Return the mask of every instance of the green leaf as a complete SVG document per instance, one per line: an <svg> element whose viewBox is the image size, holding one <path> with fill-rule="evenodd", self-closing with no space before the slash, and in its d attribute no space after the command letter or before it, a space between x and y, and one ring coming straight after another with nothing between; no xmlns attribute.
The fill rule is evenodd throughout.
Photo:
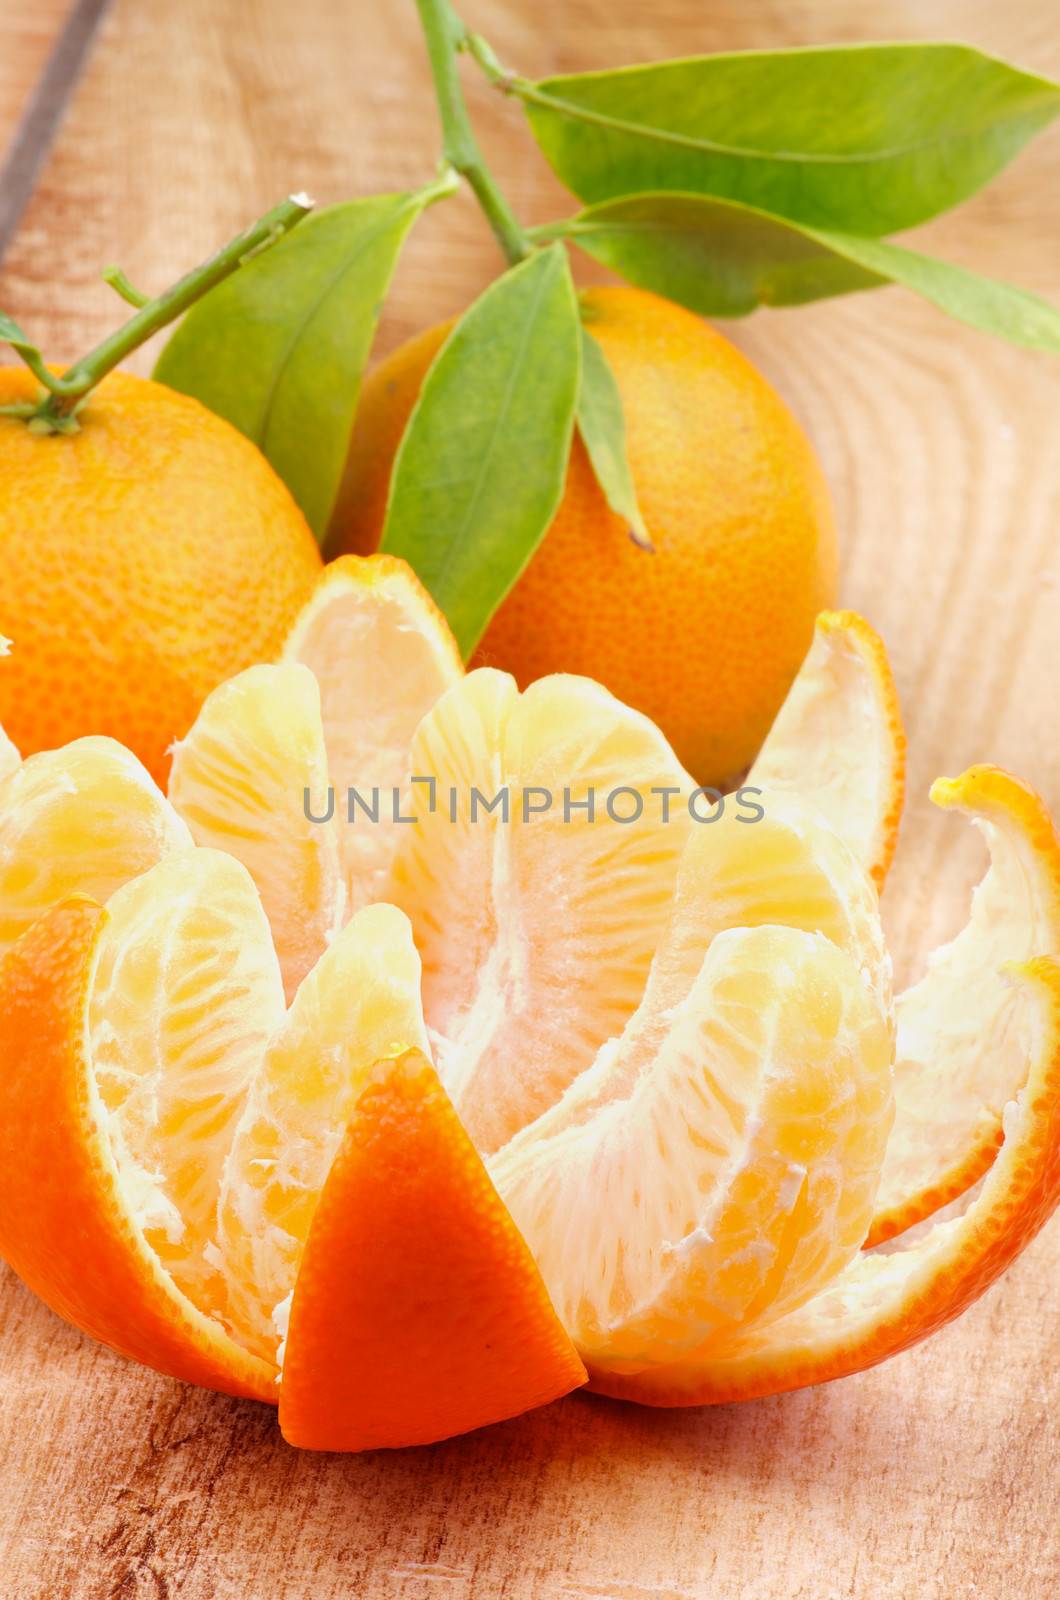
<svg viewBox="0 0 1060 1600"><path fill-rule="evenodd" d="M246 263L190 310L163 352L155 370L156 379L201 400L257 444L287 484L318 538L325 532L343 472L363 373L383 302L404 238L423 207L447 189L437 184L424 190L355 200L316 212L284 239Z"/></svg>
<svg viewBox="0 0 1060 1600"><path fill-rule="evenodd" d="M524 101L533 132L557 174L582 200L596 202L636 192L666 190L717 195L824 228L879 236L911 227L966 199L1001 170L1060 110L1060 87L964 45L899 43L723 54L509 85Z"/></svg>
<svg viewBox="0 0 1060 1600"><path fill-rule="evenodd" d="M620 392L605 354L593 335L583 325L581 378L577 412L577 423L598 483L611 509L629 523L631 537L649 553L654 547L640 510L627 456L625 419Z"/></svg>
<svg viewBox="0 0 1060 1600"><path fill-rule="evenodd" d="M495 281L461 318L428 371L396 458L381 548L408 559L447 616L465 657L471 654L492 614L522 572L547 529L562 497L579 388L580 332L577 303L565 253L559 244L533 255Z"/></svg>
<svg viewBox="0 0 1060 1600"><path fill-rule="evenodd" d="M730 202L691 195L639 195L589 208L570 221L544 231L558 232L637 285L659 292L701 314L738 317L760 305L789 305L891 282L910 288L957 319L1010 342L1047 353L1060 353L1060 310L1031 293L893 243L803 226Z"/></svg>
<svg viewBox="0 0 1060 1600"><path fill-rule="evenodd" d="M636 285L653 290L704 315L731 317L745 315L759 305L793 305L881 284L887 276L847 258L809 230L735 203L701 196L661 193L632 196L590 207L561 227L565 238Z"/></svg>
<svg viewBox="0 0 1060 1600"><path fill-rule="evenodd" d="M850 260L921 295L954 318L1014 344L1045 353L1060 354L1060 308L1019 287L984 277L964 268L889 242L822 233L818 236Z"/></svg>

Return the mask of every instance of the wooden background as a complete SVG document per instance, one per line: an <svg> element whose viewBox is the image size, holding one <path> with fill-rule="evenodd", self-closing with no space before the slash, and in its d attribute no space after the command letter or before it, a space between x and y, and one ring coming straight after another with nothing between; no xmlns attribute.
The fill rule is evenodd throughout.
<svg viewBox="0 0 1060 1600"><path fill-rule="evenodd" d="M699 1413L654 1413L583 1397L436 1449L350 1458L303 1455L285 1447L267 1410L186 1388L123 1363L63 1325L7 1274L0 1285L0 1587L6 1600L336 1600L340 1596L474 1600L862 1600L1044 1600L1060 1591L1058 1520L1060 1225L1054 1224L995 1289L950 1330L880 1369L816 1391ZM893 289L794 312L761 313L730 332L774 380L810 429L831 479L845 544L844 603L866 611L890 644L911 736L911 806L886 906L903 973L960 917L979 857L956 823L929 815L927 783L976 759L1000 760L1033 780L1060 810L1060 363L994 344ZM433 170L438 138L411 0L115 0L0 274L0 301L61 360L81 352L121 315L96 273L111 260L154 291L288 191L307 186L320 201L421 183ZM878 37L957 37L1060 77L1056 0L466 0L465 14L513 65L530 74L706 50ZM991 190L924 234L953 258L1060 299L1060 127L1044 135ZM465 304L498 269L493 244L472 203L465 197L429 212L407 251L381 333L381 348ZM61 0L0 0L0 151L9 141L67 7ZM564 203L512 107L476 85L471 99L489 152L521 216L540 221Z"/></svg>

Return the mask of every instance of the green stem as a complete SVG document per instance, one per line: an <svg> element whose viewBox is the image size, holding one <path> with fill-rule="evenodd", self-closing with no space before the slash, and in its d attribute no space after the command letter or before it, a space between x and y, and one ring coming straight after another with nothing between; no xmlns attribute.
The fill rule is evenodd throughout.
<svg viewBox="0 0 1060 1600"><path fill-rule="evenodd" d="M304 196L291 196L157 298L148 302L126 323L57 379L49 373L46 384L50 392L33 414L43 430L50 424L61 424L96 385L126 357L241 266L250 257L274 242L307 216L313 203Z"/></svg>
<svg viewBox="0 0 1060 1600"><path fill-rule="evenodd" d="M518 77L503 67L492 48L482 36L469 31L464 39L467 51L483 72L491 84L505 92L510 92Z"/></svg>
<svg viewBox="0 0 1060 1600"><path fill-rule="evenodd" d="M137 309L141 309L150 303L151 297L136 290L122 270L115 265L102 269L101 278L127 303Z"/></svg>
<svg viewBox="0 0 1060 1600"><path fill-rule="evenodd" d="M464 48L471 48L471 37L452 9L448 0L416 0L429 58L442 127L444 157L469 183L509 263L514 265L531 254L531 244L487 167L470 122L457 67L457 53Z"/></svg>
<svg viewBox="0 0 1060 1600"><path fill-rule="evenodd" d="M466 48L491 85L506 95L513 95L524 102L562 113L574 119L605 128L627 128L631 126L615 118L566 101L543 90L535 83L504 67L486 40L479 35L468 33L465 42ZM651 133L678 143L700 147L701 141L694 141L653 129Z"/></svg>
<svg viewBox="0 0 1060 1600"><path fill-rule="evenodd" d="M42 386L42 390L49 391L58 381L49 370L39 350L26 339L19 328L8 319L0 318L0 322L7 325L0 327L0 342L10 346ZM3 414L20 414L22 406L16 407L3 407ZM37 409L34 404L30 410Z"/></svg>

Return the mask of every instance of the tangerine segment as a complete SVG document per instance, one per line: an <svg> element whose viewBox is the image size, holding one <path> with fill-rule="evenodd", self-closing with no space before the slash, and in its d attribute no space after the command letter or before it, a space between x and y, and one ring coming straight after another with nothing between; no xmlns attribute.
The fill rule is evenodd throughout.
<svg viewBox="0 0 1060 1600"><path fill-rule="evenodd" d="M846 840L881 889L893 857L904 799L906 740L891 667L883 643L864 618L852 611L821 612L811 646L748 777L746 784L762 788L767 810L774 796L794 795L810 806Z"/></svg>
<svg viewBox="0 0 1060 1600"><path fill-rule="evenodd" d="M407 918L392 906L379 904L358 911L303 982L284 1021L269 1046L249 1094L226 1165L218 1212L220 1259L227 1283L230 1313L238 1338L276 1370L298 1268L320 1194L368 1072L376 1061L427 1044L420 1002L420 965Z"/></svg>
<svg viewBox="0 0 1060 1600"><path fill-rule="evenodd" d="M342 923L344 906L337 826L328 815L328 771L317 682L306 667L293 664L253 666L217 688L207 699L187 737L175 747L169 789L170 799L187 823L197 843L228 851L247 867L259 890L273 933L289 999Z"/></svg>
<svg viewBox="0 0 1060 1600"><path fill-rule="evenodd" d="M80 896L46 912L0 961L0 1008L5 1020L0 1036L0 1252L24 1281L62 1317L117 1351L172 1376L238 1395L274 1399L270 1370L238 1346L220 1324L197 1309L179 1289L146 1240L130 1206L126 1175L118 1163L108 1129L110 1118L96 1083L90 1052L89 1011L108 913Z"/></svg>
<svg viewBox="0 0 1060 1600"><path fill-rule="evenodd" d="M395 796L407 795L409 747L419 721L442 693L465 674L460 653L445 618L406 562L387 554L342 557L329 565L293 627L284 648L283 659L308 665L319 682L327 757L340 820L339 841L350 911L381 897L383 881L402 826L394 820ZM370 821L355 801L356 821L347 822L349 789L353 788L370 804L378 790L378 821Z"/></svg>
<svg viewBox="0 0 1060 1600"><path fill-rule="evenodd" d="M682 996L656 966L638 1013L556 1105L515 1138L491 1163L491 1175L535 1255L558 1311L591 1373L631 1373L664 1366L710 1339L774 1318L809 1298L857 1253L868 1225L892 1111L890 1030L851 958L822 934L767 925L719 932Z"/></svg>
<svg viewBox="0 0 1060 1600"><path fill-rule="evenodd" d="M127 1209L166 1270L200 1310L223 1320L226 1308L223 1282L216 1268L216 1217L221 1175L249 1083L284 1016L283 986L269 927L251 877L233 857L205 848L171 856L117 891L108 904L89 1007L91 1067Z"/></svg>
<svg viewBox="0 0 1060 1600"><path fill-rule="evenodd" d="M380 1064L361 1093L316 1210L294 1292L280 1394L280 1424L289 1443L315 1449L357 1450L429 1443L522 1413L559 1397L585 1381L585 1370L555 1313L538 1270L429 1062L416 1050Z"/></svg>
<svg viewBox="0 0 1060 1600"><path fill-rule="evenodd" d="M1060 841L1042 799L1020 780L999 769L980 765L953 780L939 779L931 790L932 799L944 809L962 812L985 837L991 862L973 897L968 922L952 942L930 955L924 976L897 999L896 1121L887 1150L869 1243L875 1244L902 1232L963 1193L984 1174L1001 1143L1004 1109L1024 1082L1028 1060L1014 1017L1020 1000L1002 970L1006 964L1042 955L1060 958Z"/></svg>
<svg viewBox="0 0 1060 1600"><path fill-rule="evenodd" d="M44 912L77 890L105 903L118 887L150 868L171 851L191 849L192 838L185 824L170 806L138 759L111 738L86 737L56 750L31 755L0 782L0 953L7 949Z"/></svg>
<svg viewBox="0 0 1060 1600"><path fill-rule="evenodd" d="M677 1005L687 993L712 939L725 929L777 924L823 934L853 958L889 1025L892 1018L892 968L881 925L879 898L872 880L842 838L812 812L787 796L775 802L764 817L748 824L740 812L726 810L714 825L693 829L682 853L665 933L655 955L650 981L658 994L665 983L671 992L668 1004Z"/></svg>
<svg viewBox="0 0 1060 1600"><path fill-rule="evenodd" d="M1023 995L1017 1024L1030 1064L1024 1085L1005 1109L1003 1145L982 1186L962 1216L933 1223L921 1238L887 1252L862 1252L833 1283L804 1306L768 1326L752 1329L725 1344L718 1342L686 1360L630 1376L606 1374L595 1379L593 1387L612 1396L668 1406L729 1402L780 1392L845 1376L876 1364L927 1337L963 1311L997 1279L1046 1222L1060 1201L1060 964L1042 956L1013 970Z"/></svg>
<svg viewBox="0 0 1060 1600"><path fill-rule="evenodd" d="M588 679L558 675L536 681L521 696L509 675L481 668L450 689L424 718L412 742L411 772L418 777L415 825L403 829L388 896L409 913L424 964L424 1008L443 1081L479 1150L493 1151L553 1102L635 1010L668 913L680 852L692 826L687 801L694 785L655 726Z"/></svg>

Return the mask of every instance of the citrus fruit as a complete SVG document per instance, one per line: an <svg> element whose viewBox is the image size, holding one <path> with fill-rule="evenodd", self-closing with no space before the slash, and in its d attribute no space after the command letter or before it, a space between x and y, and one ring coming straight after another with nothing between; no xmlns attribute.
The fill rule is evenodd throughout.
<svg viewBox="0 0 1060 1600"><path fill-rule="evenodd" d="M893 1033L892 968L883 933L876 885L843 838L820 819L815 811L789 795L755 823L747 826L738 812L726 811L712 826L694 829L685 841L647 981L658 1002L664 986L676 985L662 1009L675 1007L715 936L730 929L783 926L823 935L851 957L861 979Z"/></svg>
<svg viewBox="0 0 1060 1600"><path fill-rule="evenodd" d="M317 678L329 771L340 821L339 845L350 912L378 896L402 824L394 820L397 788L397 816L407 812L409 746L419 721L442 693L464 675L459 651L446 620L406 562L384 555L343 557L330 563L286 639L282 660L303 663ZM349 820L349 791L353 788L370 806L374 794L380 796L378 821L358 822Z"/></svg>
<svg viewBox="0 0 1060 1600"><path fill-rule="evenodd" d="M757 766L758 809L731 795L708 806L657 727L592 681L558 674L519 688L493 668L462 674L440 622L402 569L368 560L324 581L278 664L253 666L211 695L175 759L174 787L190 829L132 756L104 737L10 762L0 785L0 1013L9 1024L0 1039L0 1252L60 1313L113 1347L176 1376L275 1401L292 1442L334 1450L423 1442L522 1411L579 1384L656 1405L698 1404L769 1393L852 1373L908 1346L958 1314L1023 1248L1060 1199L1060 847L1041 800L1013 776L985 767L935 785L933 797L982 828L992 857L965 927L896 1003L877 899L901 810L904 739L883 647L859 617L826 614ZM330 781L332 755L352 775L381 727L392 735L377 770L418 816L343 861L336 818L312 821L296 798ZM379 702L361 709L375 661L388 667ZM402 682L400 641L412 630L418 662ZM962 1215L933 1215L981 1177ZM383 883L395 902L348 908Z"/></svg>
<svg viewBox="0 0 1060 1600"><path fill-rule="evenodd" d="M242 1343L278 1368L290 1300L315 1208L359 1094L375 1062L415 1047L426 1048L419 989L420 965L406 917L390 905L372 905L358 912L302 983L284 1021L271 1040L253 1082L227 1158L218 1211L218 1244L228 1285L231 1322Z"/></svg>
<svg viewBox="0 0 1060 1600"><path fill-rule="evenodd" d="M286 1015L279 971L261 904L245 867L222 852L188 847L117 890L105 910L82 895L51 909L0 959L0 1005L12 1023L0 1048L0 1144L8 1164L0 1179L0 1249L28 1284L70 1321L112 1347L174 1376L284 1405L288 1435L321 1449L429 1441L525 1410L584 1382L584 1370L549 1302L539 1274L428 1063L407 1041L425 1043L418 991L418 963L404 915L382 904L359 911L303 983ZM290 1393L282 1385L288 1317L295 1342Z"/></svg>
<svg viewBox="0 0 1060 1600"><path fill-rule="evenodd" d="M386 895L409 914L423 963L424 1008L439 1074L479 1150L493 1151L558 1096L635 1009L666 917L681 849L692 824L687 801L694 786L657 728L593 681L562 675L540 679L520 694L512 677L492 669L477 669L444 694L423 719L412 741L411 770L419 777L418 824L403 830Z"/></svg>
<svg viewBox="0 0 1060 1600"><path fill-rule="evenodd" d="M606 1374L593 1383L601 1392L658 1405L696 1405L745 1399L835 1379L870 1367L922 1340L961 1313L996 1280L1051 1216L1060 1200L1060 965L1044 956L1010 969L1010 977L1022 992L1018 1031L1024 1052L1024 1084L1006 1110L1002 1147L963 1216L933 1222L919 1238L889 1252L863 1251L827 1287L797 1310L698 1353L697 1358L626 1376Z"/></svg>
<svg viewBox="0 0 1060 1600"><path fill-rule="evenodd" d="M308 668L294 664L249 667L210 693L186 738L175 745L168 796L198 844L230 851L248 868L258 888L273 931L287 993L290 998L343 921L345 899L340 867L338 830L333 819L319 824L310 819L322 815L329 781L317 681Z"/></svg>
<svg viewBox="0 0 1060 1600"><path fill-rule="evenodd" d="M557 1398L585 1381L585 1371L554 1313L536 1266L428 1061L417 1051L379 1065L362 1090L316 1209L293 1297L279 1405L280 1423L288 1442L317 1449L351 1450L431 1442L511 1416Z"/></svg>
<svg viewBox="0 0 1060 1600"><path fill-rule="evenodd" d="M979 766L955 780L939 779L930 791L935 804L967 816L983 834L990 853L990 866L974 894L967 923L951 942L929 956L923 977L896 1000L897 1050L895 1073L896 1121L884 1163L869 1243L874 1244L900 1233L955 1199L984 1175L1002 1141L1005 1109L1016 1097L1026 1074L1026 1046L1016 1018L1023 998L1006 973L1007 965L1041 956L1060 960L1060 841L1041 797L1019 780L998 768Z"/></svg>
<svg viewBox="0 0 1060 1600"><path fill-rule="evenodd" d="M188 734L174 749L168 795L198 844L226 849L242 860L256 882L272 926L289 997L352 911L380 897L409 803L410 743L415 727L443 691L464 676L450 629L406 563L379 556L342 558L327 568L287 637L278 664L250 667L210 694Z"/></svg>
<svg viewBox="0 0 1060 1600"><path fill-rule="evenodd" d="M191 847L191 834L135 756L112 739L86 736L55 751L38 752L12 768L0 782L0 953L7 949L44 912L77 890L105 902L118 887L150 868L170 852Z"/></svg>
<svg viewBox="0 0 1060 1600"><path fill-rule="evenodd" d="M175 1281L204 1311L223 1317L226 1303L211 1256L221 1175L247 1089L269 1039L284 1018L283 996L269 929L251 879L232 857L206 849L173 854L116 891L109 901L91 990L88 1021L92 1071L128 1204L146 1240Z"/></svg>
<svg viewBox="0 0 1060 1600"><path fill-rule="evenodd" d="M817 612L835 601L836 553L832 515L822 474L807 439L777 393L735 347L690 312L642 290L613 286L588 290L582 297L583 320L606 354L621 393L631 469L654 554L634 544L627 524L609 509L580 439L574 442L561 507L529 565L494 617L481 641L477 661L512 672L521 686L551 672L591 675L658 724L687 768L703 783L718 784L743 770L754 757L809 645ZM329 550L368 553L380 543L393 460L425 372L450 329L446 324L426 331L387 358L366 381L355 427L344 493L331 528Z"/></svg>
<svg viewBox="0 0 1060 1600"><path fill-rule="evenodd" d="M14 417L0 417L0 477L8 487L0 514L0 631L12 644L0 677L0 719L23 754L51 748L84 734L111 734L136 753L158 782L166 775L170 742L186 732L207 692L238 669L274 655L321 568L319 554L307 525L282 483L252 443L193 399L126 373L113 373L92 393L79 416L80 430L72 436L40 436ZM4 367L0 372L0 405L34 399L39 386L26 370Z"/></svg>
<svg viewBox="0 0 1060 1600"><path fill-rule="evenodd" d="M893 1111L888 979L871 884L845 846L806 817L793 824L767 819L757 826L753 852L736 820L688 839L671 913L637 1011L556 1104L517 1134L489 1163L493 1178L539 1262L555 1305L591 1373L645 1371L805 1301L854 1257L866 1235ZM708 892L719 879L729 886L721 897Z"/></svg>
<svg viewBox="0 0 1060 1600"><path fill-rule="evenodd" d="M268 1027L283 1010L279 974L260 907L244 869L222 854L196 859L190 851L158 865L153 890L143 877L129 885L114 917L83 896L52 908L0 959L0 1004L5 1020L0 1049L0 1252L18 1274L60 1314L111 1347L167 1374L237 1394L273 1398L272 1371L232 1339L217 1311L218 1280L207 1251L217 1178L233 1116Z"/></svg>
<svg viewBox="0 0 1060 1600"><path fill-rule="evenodd" d="M904 798L906 741L892 673L883 643L862 616L848 611L823 613L817 618L813 643L747 777L748 786L761 787L767 812L775 799L794 794L844 837L881 889L894 854Z"/></svg>
<svg viewBox="0 0 1060 1600"><path fill-rule="evenodd" d="M560 1100L493 1157L489 1169L540 1265L557 1310L601 1391L658 1404L698 1404L770 1393L850 1373L909 1346L964 1310L1033 1236L1060 1198L1060 967L1047 952L1027 961L1025 949L1055 941L1056 838L1035 797L1005 773L975 768L934 791L995 834L991 872L977 896L969 928L932 963L920 988L897 1002L899 1057L906 1049L905 1081L897 1115L891 1102L891 1042L885 1018L887 974L862 897L844 892L839 836L804 816L775 844L776 817L759 824L755 842L768 853L760 875L733 823L734 863L716 860L730 843L723 823L708 853L693 835L679 871L670 929L660 944L638 1013ZM887 1255L858 1247L897 1229L879 1224L897 1212L901 1227L932 1214L990 1167L983 1189L963 1217L935 1223L926 1235ZM750 925L774 941L793 933L847 959L846 977L834 960L800 982L794 950L757 955ZM859 1008L874 997L877 1032L855 1031ZM863 894L868 884L853 854L843 846L851 886ZM590 1280L574 1239L589 1241ZM814 828L832 839L833 865L828 861ZM818 1161L825 1202L810 1189ZM790 870L801 831L802 872ZM825 1051L822 1021L838 1028ZM844 1142L843 1109L854 1116Z"/></svg>

